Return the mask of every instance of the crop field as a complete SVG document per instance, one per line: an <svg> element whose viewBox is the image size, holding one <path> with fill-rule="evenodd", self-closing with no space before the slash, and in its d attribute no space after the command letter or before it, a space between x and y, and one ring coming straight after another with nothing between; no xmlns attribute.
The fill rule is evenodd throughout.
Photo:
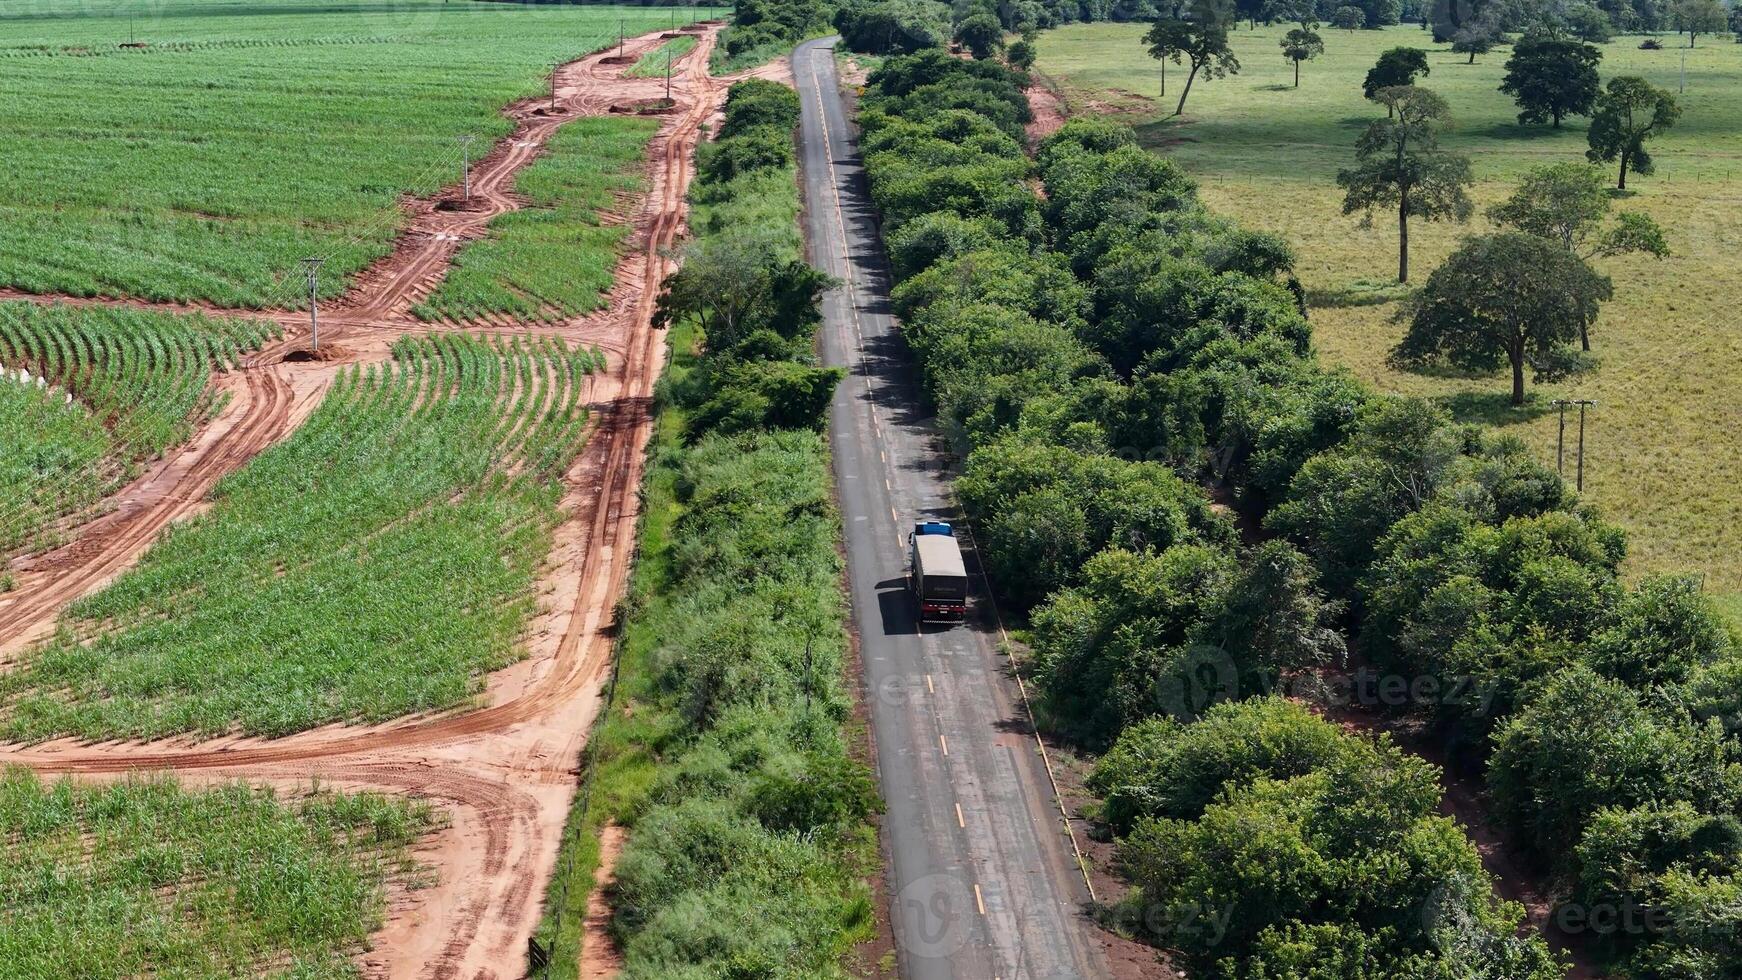
<svg viewBox="0 0 1742 980"><path fill-rule="evenodd" d="M1630 532L1629 572L1693 571L1742 618L1742 448L1732 436L1742 425L1742 334L1734 329L1734 297L1742 292L1742 214L1735 205L1742 192L1742 48L1724 34L1703 36L1692 50L1665 34L1663 50L1640 50L1638 35L1603 44L1602 77L1633 73L1676 93L1685 50L1687 75L1680 123L1650 145L1659 173L1634 179L1614 207L1646 212L1664 226L1673 255L1662 261L1630 254L1596 262L1616 288L1592 333L1599 370L1559 385L1535 385L1528 405L1510 408L1504 377L1406 373L1387 366L1386 353L1399 338L1395 223L1377 218L1370 229L1341 214L1335 171L1352 164L1354 139L1381 110L1362 99L1361 80L1382 50L1397 46L1426 48L1432 73L1417 83L1442 94L1452 106L1454 125L1444 144L1473 158L1478 215L1468 226L1411 222L1412 265L1420 282L1464 235L1493 230L1480 211L1508 195L1526 168L1584 158L1587 119L1571 118L1559 130L1516 123L1517 106L1497 90L1510 49L1503 47L1470 63L1414 26L1352 32L1323 27L1326 54L1302 64L1299 90L1277 44L1288 25L1236 30L1231 40L1243 67L1239 75L1194 85L1184 118L1170 119L1185 71L1169 66L1168 98L1159 100L1160 66L1145 53L1142 25L1095 24L1064 27L1041 36L1039 68L1059 83L1073 112L1115 115L1133 123L1145 144L1176 159L1196 177L1206 204L1252 228L1279 232L1295 245L1321 354L1386 391L1435 396L1462 418L1490 423L1526 439L1542 460L1554 462L1557 430L1556 396L1597 399L1587 434L1586 497ZM1568 426L1567 476L1572 479L1577 417Z"/></svg>
<svg viewBox="0 0 1742 980"><path fill-rule="evenodd" d="M696 46L696 37L686 36L673 39L640 59L625 74L634 77L663 77L667 72L668 66L675 63Z"/></svg>
<svg viewBox="0 0 1742 980"><path fill-rule="evenodd" d="M46 783L23 769L9 769L0 780L0 961L7 976L100 980L124 976L211 978L270 973L307 979L356 977L351 957L381 923L385 909L384 886L393 879L415 887L421 872L407 849L436 825L436 815L427 804L375 795L320 792L294 799L239 784L195 790L165 778L133 778L106 785Z"/></svg>
<svg viewBox="0 0 1742 980"><path fill-rule="evenodd" d="M459 135L493 141L511 129L498 110L515 99L547 91L551 65L602 47L623 32L637 34L687 17L664 8L395 0L361 0L336 6L184 0L97 8L70 0L48 0L0 12L0 57L7 80L0 95L0 270L0 285L32 291L216 303L236 307L292 306L304 301L296 260L312 254L327 257L322 293L336 295L347 277L390 250L404 195L427 195L460 179Z"/></svg>
<svg viewBox="0 0 1742 980"><path fill-rule="evenodd" d="M137 472L140 463L188 439L194 426L216 407L208 384L212 370L231 367L237 356L277 333L277 325L262 321L12 302L0 304L0 461L0 555L54 544L53 523L92 506Z"/></svg>
<svg viewBox="0 0 1742 980"><path fill-rule="evenodd" d="M551 341L490 342L452 335L399 343L391 364L347 371L299 432L218 485L212 511L169 532L128 575L69 607L57 637L26 654L17 668L0 677L0 737L27 742L65 734L88 739L148 739L181 733L279 736L334 721L372 722L462 705L482 690L484 674L518 659L520 635L535 607L533 586L558 516L559 477L585 440L585 377L600 366L602 355Z"/></svg>
<svg viewBox="0 0 1742 980"><path fill-rule="evenodd" d="M490 314L507 314L524 319L556 320L597 310L611 283L621 244L631 230L627 222L604 223L600 214L620 197L643 188L642 165L648 141L659 127L651 118L584 117L561 127L550 142L547 154L517 175L516 190L529 199L529 207L500 215L491 221L488 237L463 247L439 288L414 311L424 319L472 320Z"/></svg>

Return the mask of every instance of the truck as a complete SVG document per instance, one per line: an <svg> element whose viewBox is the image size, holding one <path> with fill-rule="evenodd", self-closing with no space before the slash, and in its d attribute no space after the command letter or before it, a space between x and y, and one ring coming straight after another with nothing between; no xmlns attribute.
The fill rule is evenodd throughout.
<svg viewBox="0 0 1742 980"><path fill-rule="evenodd" d="M916 523L909 537L910 586L914 594L920 622L962 622L966 613L968 580L962 553L951 524L941 521L922 521Z"/></svg>

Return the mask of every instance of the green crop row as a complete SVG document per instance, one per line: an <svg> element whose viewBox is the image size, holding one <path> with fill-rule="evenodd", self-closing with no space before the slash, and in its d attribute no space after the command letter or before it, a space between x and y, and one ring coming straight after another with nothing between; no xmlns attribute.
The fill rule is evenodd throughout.
<svg viewBox="0 0 1742 980"><path fill-rule="evenodd" d="M232 367L237 356L277 334L277 326L263 321L162 314L128 310L0 303L0 532L0 554L52 544L49 525L96 503L137 472L138 464L182 442L214 406L208 382L212 371Z"/></svg>
<svg viewBox="0 0 1742 980"><path fill-rule="evenodd" d="M0 110L0 173L30 177L0 182L0 284L34 292L208 301L235 307L295 306L305 301L298 259L324 255L322 294L339 294L349 277L388 252L405 219L403 197L429 195L461 179L459 136L500 139L513 128L500 107L547 91L550 66L607 46L621 29L632 35L669 24L672 15L660 7L364 1L333 6L166 3L137 14L54 1L31 5L32 15L0 16L9 45L110 50L132 38L163 54L135 57L22 57L9 61ZM336 35L391 38L393 43L303 43Z"/></svg>
<svg viewBox="0 0 1742 980"><path fill-rule="evenodd" d="M0 969L7 977L95 980L126 976L213 978L270 974L308 980L357 977L351 958L384 919L386 882L396 880L415 888L423 874L407 849L436 824L429 805L370 794L350 795L320 792L294 799L239 784L195 790L163 777L135 777L105 785L44 782L21 768L0 773Z"/></svg>
<svg viewBox="0 0 1742 980"><path fill-rule="evenodd" d="M667 74L668 68L696 47L697 38L693 36L684 36L670 40L659 48L643 56L625 74L631 77L661 77Z"/></svg>
<svg viewBox="0 0 1742 980"><path fill-rule="evenodd" d="M549 154L520 173L515 186L531 206L492 219L488 237L464 247L434 293L414 311L422 319L472 320L491 314L509 314L522 319L555 320L588 313L602 306L604 293L612 283L620 246L631 230L628 222L603 222L601 215L619 196L643 188L642 167L647 144L659 126L653 119L589 116L564 125L549 142Z"/></svg>
<svg viewBox="0 0 1742 980"><path fill-rule="evenodd" d="M559 514L560 480L586 437L585 376L598 368L603 355L550 340L495 342L454 335L401 341L390 364L346 371L299 432L218 485L212 511L165 534L127 576L70 607L55 639L29 652L0 682L0 736L31 741L61 735L95 739L241 733L274 737L332 722L374 722L466 704L483 690L484 675L521 657L519 639L535 607L533 588Z"/></svg>

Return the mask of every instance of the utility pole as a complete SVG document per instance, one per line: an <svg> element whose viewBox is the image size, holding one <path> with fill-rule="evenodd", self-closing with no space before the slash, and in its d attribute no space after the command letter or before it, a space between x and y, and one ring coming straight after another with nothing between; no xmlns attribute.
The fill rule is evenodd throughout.
<svg viewBox="0 0 1742 980"><path fill-rule="evenodd" d="M311 334L311 349L318 352L319 347L317 305L318 281L318 271L324 259L316 257L309 257L301 260L305 266L310 310Z"/></svg>
<svg viewBox="0 0 1742 980"><path fill-rule="evenodd" d="M1594 407L1597 403L1593 400L1577 400L1580 407L1579 420L1579 431L1576 491L1582 494L1583 486L1583 466L1585 426L1586 413L1587 407Z"/></svg>
<svg viewBox="0 0 1742 980"><path fill-rule="evenodd" d="M672 62L672 57L668 46L666 54L666 60L665 99L668 104L672 101L671 92Z"/></svg>
<svg viewBox="0 0 1742 980"><path fill-rule="evenodd" d="M1559 409L1559 424L1557 438L1557 475L1564 477L1564 442L1566 425L1565 412L1567 401L1563 399L1556 399L1551 403Z"/></svg>
<svg viewBox="0 0 1742 980"><path fill-rule="evenodd" d="M462 170L464 199L468 204L470 200L469 150L475 138L472 134L465 134L456 137L462 152Z"/></svg>
<svg viewBox="0 0 1742 980"><path fill-rule="evenodd" d="M1575 405L1579 407L1579 421L1576 468L1576 490L1582 493L1583 485L1583 469L1584 441L1587 409L1596 407L1597 401L1589 399L1556 399L1551 403L1559 409L1560 416L1557 443L1557 473L1564 477L1564 446L1566 423L1565 413L1568 406Z"/></svg>

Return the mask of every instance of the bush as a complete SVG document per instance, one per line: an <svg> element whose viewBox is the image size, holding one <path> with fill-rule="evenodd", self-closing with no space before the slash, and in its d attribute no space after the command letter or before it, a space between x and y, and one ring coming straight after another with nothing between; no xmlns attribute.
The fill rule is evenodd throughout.
<svg viewBox="0 0 1742 980"><path fill-rule="evenodd" d="M1335 725L1278 696L1213 705L1197 723L1185 724L1168 717L1148 718L1124 729L1111 749L1099 759L1086 785L1105 800L1100 815L1119 835L1129 833L1141 818L1195 819L1228 788L1242 786L1260 778L1285 780L1323 769L1335 759L1356 751L1396 751L1387 744L1352 739Z"/></svg>
<svg viewBox="0 0 1742 980"><path fill-rule="evenodd" d="M1579 840L1588 821L1602 808L1689 802L1704 812L1725 811L1742 799L1742 771L1731 761L1723 731L1713 723L1698 725L1678 713L1644 704L1637 693L1582 666L1573 666L1549 679L1540 696L1498 730L1488 776L1499 818L1526 841L1548 854L1564 853L1565 843Z"/></svg>

